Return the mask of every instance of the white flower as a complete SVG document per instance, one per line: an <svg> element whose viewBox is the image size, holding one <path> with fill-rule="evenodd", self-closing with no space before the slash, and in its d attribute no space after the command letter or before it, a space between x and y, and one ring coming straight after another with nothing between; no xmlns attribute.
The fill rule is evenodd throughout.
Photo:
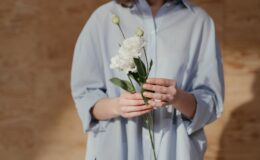
<svg viewBox="0 0 260 160"><path fill-rule="evenodd" d="M118 25L120 21L119 17L116 15L112 15L112 21L113 23Z"/></svg>
<svg viewBox="0 0 260 160"><path fill-rule="evenodd" d="M110 68L115 69L117 69L126 73L133 72L137 72L137 68L134 62L134 58L136 58L140 57L142 53L142 49L144 46L144 42L143 38L136 36L132 37L131 37L123 41L123 43L118 52L119 52L119 54L112 58L111 61Z"/></svg>
<svg viewBox="0 0 260 160"><path fill-rule="evenodd" d="M116 57L111 58L111 62L110 67L112 69L117 69L126 73L132 72L136 72L137 70L137 69L133 60L133 58L127 57L125 56L124 58L123 56L119 54L119 55L114 56Z"/></svg>
<svg viewBox="0 0 260 160"><path fill-rule="evenodd" d="M133 50L138 51L144 47L144 39L141 37L137 36L133 36L133 37L128 38L123 41L122 47L126 48L128 50Z"/></svg>

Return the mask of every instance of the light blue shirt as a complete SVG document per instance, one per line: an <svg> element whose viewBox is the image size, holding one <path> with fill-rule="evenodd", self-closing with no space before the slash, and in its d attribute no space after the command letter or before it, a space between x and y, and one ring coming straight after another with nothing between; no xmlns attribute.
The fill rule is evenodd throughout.
<svg viewBox="0 0 260 160"><path fill-rule="evenodd" d="M122 7L113 1L103 5L96 10L89 19L79 37L76 46L73 60L71 80L72 93L85 133L88 133L87 150L87 154L86 158L89 160L118 160L152 160L153 156L147 129L143 127L142 117L127 119L120 117L105 121L94 121L90 113L90 109L99 99L107 97L117 97L124 91L112 84L109 79L113 77L118 77L123 79L127 79L126 73L110 69L110 59L118 53L119 45L123 39L119 29L111 21L112 14L117 14L120 18L123 31L127 37L133 36L137 27L143 28L145 32L146 48L149 59L153 59L154 65L151 72L150 77L157 77L177 80L177 87L191 93L196 97L197 103L196 113L192 120L188 120L183 117L181 113L177 111L176 123L173 123L173 106L167 106L164 108L155 110L154 121L155 119L155 127L154 131L156 152L159 160L202 160L206 147L206 140L203 128L220 116L223 110L224 90L223 70L220 49L216 40L214 24L212 20L207 13L197 6L193 5L187 0L182 0L181 3L168 2L162 6L155 18L153 18L150 8L145 0L139 0L131 9ZM110 107L105 105L102 107Z"/></svg>

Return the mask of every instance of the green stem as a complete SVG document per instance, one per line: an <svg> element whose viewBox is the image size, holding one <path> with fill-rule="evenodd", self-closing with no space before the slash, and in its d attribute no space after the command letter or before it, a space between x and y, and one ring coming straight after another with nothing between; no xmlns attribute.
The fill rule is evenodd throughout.
<svg viewBox="0 0 260 160"><path fill-rule="evenodd" d="M155 151L154 139L152 133L153 129L154 128L150 126L152 126L151 121L152 120L151 113L149 113L145 115L145 121L146 125L148 128L150 140L152 147L154 158L156 160L157 160L156 154Z"/></svg>
<svg viewBox="0 0 260 160"><path fill-rule="evenodd" d="M143 95L143 94L145 90L143 87L143 84L141 84L142 88L141 86L141 94L145 104L146 106L148 103L148 98Z"/></svg>
<svg viewBox="0 0 260 160"><path fill-rule="evenodd" d="M118 26L124 39L126 39L121 27L119 23Z"/></svg>
<svg viewBox="0 0 260 160"><path fill-rule="evenodd" d="M127 74L128 78L129 79L132 86L134 90L135 93L136 91L136 90L130 77L129 74Z"/></svg>
<svg viewBox="0 0 260 160"><path fill-rule="evenodd" d="M151 113L147 113L144 118L145 118L145 122L148 129L150 140L152 147L154 158L154 160L157 160L155 149L154 141L154 137L152 133L153 133L153 127L154 129L153 122L153 115L152 117ZM141 87L141 94L145 104L147 105L148 103L148 98L143 95L144 90L145 91L143 87Z"/></svg>

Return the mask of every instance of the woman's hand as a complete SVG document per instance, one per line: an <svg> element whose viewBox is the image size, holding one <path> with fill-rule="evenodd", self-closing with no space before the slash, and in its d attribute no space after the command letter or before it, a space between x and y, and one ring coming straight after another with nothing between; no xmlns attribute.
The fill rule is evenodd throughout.
<svg viewBox="0 0 260 160"><path fill-rule="evenodd" d="M148 78L146 82L143 86L144 89L149 90L155 92L153 93L148 91L144 92L144 96L145 96L151 99L148 102L151 106L156 107L162 107L169 104L172 105L178 110L182 113L188 118L193 118L194 114L195 116L196 108L197 104L196 99L193 94L187 92L176 88L176 81L174 80L159 78Z"/></svg>
<svg viewBox="0 0 260 160"><path fill-rule="evenodd" d="M144 92L144 96L149 98L151 99L147 102L154 107L162 107L169 104L174 104L174 103L176 100L178 93L178 91L176 87L176 81L174 80L159 78L148 78L143 86L144 89L151 91L153 91L153 93L148 91Z"/></svg>
<svg viewBox="0 0 260 160"><path fill-rule="evenodd" d="M146 105L145 106L144 101L140 93L134 93L134 94L127 92L126 92L121 95L121 96L116 99L117 101L116 110L117 114L125 118L131 118L140 116L149 112L152 111L153 107L150 105Z"/></svg>

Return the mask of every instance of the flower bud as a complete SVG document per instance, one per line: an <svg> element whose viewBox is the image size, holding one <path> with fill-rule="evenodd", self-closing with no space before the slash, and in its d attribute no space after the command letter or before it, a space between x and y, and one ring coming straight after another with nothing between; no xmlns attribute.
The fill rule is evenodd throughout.
<svg viewBox="0 0 260 160"><path fill-rule="evenodd" d="M120 20L118 16L117 15L113 15L112 18L112 22L117 25L119 25Z"/></svg>
<svg viewBox="0 0 260 160"><path fill-rule="evenodd" d="M140 28L138 27L135 34L140 37L142 37L144 35L144 31Z"/></svg>

